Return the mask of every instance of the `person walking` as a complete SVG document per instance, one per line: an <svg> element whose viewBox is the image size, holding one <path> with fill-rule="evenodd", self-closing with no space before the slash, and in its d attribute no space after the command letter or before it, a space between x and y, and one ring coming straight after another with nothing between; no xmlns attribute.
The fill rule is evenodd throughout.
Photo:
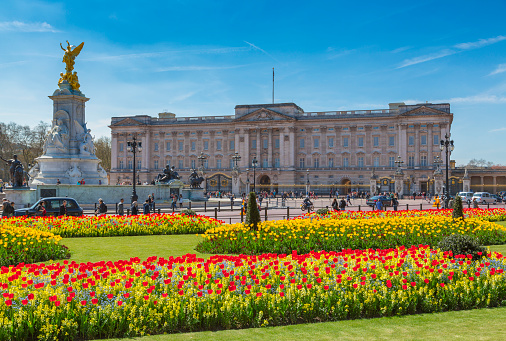
<svg viewBox="0 0 506 341"><path fill-rule="evenodd" d="M351 206L351 196L348 194L346 197L347 204Z"/></svg>
<svg viewBox="0 0 506 341"><path fill-rule="evenodd" d="M66 216L67 214L67 201L65 200L63 200L62 204L59 209L59 216Z"/></svg>
<svg viewBox="0 0 506 341"><path fill-rule="evenodd" d="M382 201L381 200L377 200L375 204L377 210L381 211L383 206L382 203Z"/></svg>
<svg viewBox="0 0 506 341"><path fill-rule="evenodd" d="M133 201L135 202L132 202L131 209L131 215L138 215L138 205L137 201Z"/></svg>
<svg viewBox="0 0 506 341"><path fill-rule="evenodd" d="M345 211L346 207L346 202L344 198L342 198L339 203L339 207L341 211Z"/></svg>
<svg viewBox="0 0 506 341"><path fill-rule="evenodd" d="M44 217L48 214L47 213L45 205L45 201L41 201L41 203L40 203L38 208L38 212L40 212L40 216Z"/></svg>
<svg viewBox="0 0 506 341"><path fill-rule="evenodd" d="M473 208L477 208L475 209L479 208L478 202L477 202L476 198L473 198L472 204L473 202Z"/></svg>
<svg viewBox="0 0 506 341"><path fill-rule="evenodd" d="M149 199L146 199L145 203L143 205L143 214L148 215L150 214L150 208Z"/></svg>
<svg viewBox="0 0 506 341"><path fill-rule="evenodd" d="M95 210L95 215L98 216L102 216L106 215L107 211L107 207L101 198L98 199L99 203L99 204L96 211Z"/></svg>
<svg viewBox="0 0 506 341"><path fill-rule="evenodd" d="M177 196L175 195L171 197L173 198L172 199L171 207L174 211L177 207Z"/></svg>
<svg viewBox="0 0 506 341"><path fill-rule="evenodd" d="M392 200L392 204L394 211L397 211L398 205L398 201L396 197L394 197L396 196L392 197L391 202Z"/></svg>
<svg viewBox="0 0 506 341"><path fill-rule="evenodd" d="M118 215L123 216L124 214L124 199L122 198L118 204Z"/></svg>
<svg viewBox="0 0 506 341"><path fill-rule="evenodd" d="M182 194L179 194L179 200L178 198L179 208L182 209L183 205L183 198Z"/></svg>
<svg viewBox="0 0 506 341"><path fill-rule="evenodd" d="M338 211L339 207L338 208L338 203L336 198L334 198L331 205L333 210L336 211Z"/></svg>

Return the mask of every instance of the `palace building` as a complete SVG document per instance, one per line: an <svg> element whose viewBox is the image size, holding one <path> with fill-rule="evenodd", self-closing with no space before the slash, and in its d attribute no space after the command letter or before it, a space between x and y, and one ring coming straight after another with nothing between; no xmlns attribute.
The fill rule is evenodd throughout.
<svg viewBox="0 0 506 341"><path fill-rule="evenodd" d="M311 190L323 194L337 190L342 194L352 190L369 192L372 179L377 179L377 191L394 191L394 175L398 165L402 168L404 175L403 193L407 194L417 191L434 193L434 171L439 160L441 169L445 169L445 154L440 151L440 140L450 134L453 117L448 103L407 105L403 103L390 103L388 109L320 112L306 112L294 103L277 103L275 104L239 105L235 106L235 115L224 116L177 117L172 113L161 113L156 117L141 115L113 118L110 126L112 135L112 156L110 183L132 183L133 154L127 150L127 143L135 135L143 147L136 160L137 178L143 183L152 181L166 165L175 166L182 180L186 183L191 169L199 169L202 163L206 178L205 185L207 191L232 192L233 157L236 152L241 158L238 164L240 172L238 190L244 193L255 182L257 190L280 191L302 191L309 182ZM484 190L494 192L506 186L506 178L503 171L499 174L470 172L471 190L477 191ZM462 189L464 170L455 168L451 162L450 192L454 193ZM253 169L252 162L255 158L258 162ZM198 159L202 152L206 159Z"/></svg>

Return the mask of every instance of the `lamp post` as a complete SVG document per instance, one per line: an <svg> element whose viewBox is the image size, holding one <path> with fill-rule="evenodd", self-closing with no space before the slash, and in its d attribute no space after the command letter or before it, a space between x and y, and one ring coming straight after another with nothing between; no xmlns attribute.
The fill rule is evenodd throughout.
<svg viewBox="0 0 506 341"><path fill-rule="evenodd" d="M246 171L246 175L247 179L246 180L246 184L247 188L246 189L248 194L250 191L250 187L249 172L249 168L247 168Z"/></svg>
<svg viewBox="0 0 506 341"><path fill-rule="evenodd" d="M204 177L205 174L204 167L205 160L207 159L206 155L202 152L201 153L197 158L199 160L200 164L200 170L203 177ZM205 192L207 195L207 178L205 181Z"/></svg>
<svg viewBox="0 0 506 341"><path fill-rule="evenodd" d="M133 172L132 170L133 178L133 189L131 198L131 202L137 201L138 197L136 193L136 153L141 152L142 150L142 142L137 142L136 136L134 134L132 141L128 141L127 144L127 151L129 151L133 153Z"/></svg>
<svg viewBox="0 0 506 341"><path fill-rule="evenodd" d="M238 152L234 152L236 153L232 156L232 159L234 163L234 169L237 170L238 170L238 163L241 159L241 157Z"/></svg>
<svg viewBox="0 0 506 341"><path fill-rule="evenodd" d="M444 138L445 139L440 141L440 150L443 151L444 149L446 156L446 169L445 190L445 208L448 208L449 196L449 149L451 153L454 149L454 141L449 139L448 133L446 133Z"/></svg>
<svg viewBox="0 0 506 341"><path fill-rule="evenodd" d="M310 195L309 194L310 188L309 173L309 169L307 169L306 174L307 174L306 189L306 196Z"/></svg>
<svg viewBox="0 0 506 341"><path fill-rule="evenodd" d="M254 179L253 188L253 192L257 193L256 192L256 169L258 162L258 161L256 157L257 156L255 156L252 161L252 165L254 173Z"/></svg>

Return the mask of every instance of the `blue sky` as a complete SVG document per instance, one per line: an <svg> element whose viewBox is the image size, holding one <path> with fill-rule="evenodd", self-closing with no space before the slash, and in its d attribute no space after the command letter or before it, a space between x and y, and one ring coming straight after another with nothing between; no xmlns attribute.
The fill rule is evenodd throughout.
<svg viewBox="0 0 506 341"><path fill-rule="evenodd" d="M504 23L505 1L311 1L93 1L43 1L3 0L0 5L0 121L34 125L38 120L51 121L53 103L47 98L57 87L59 73L65 71L59 44L69 40L74 46L84 41L85 45L75 65L83 92L90 98L86 112L88 125L96 136L109 135L110 116L143 114L156 116L158 112L169 111L179 116L212 115L232 115L236 104L271 103L272 67L276 70L275 102L296 102L306 111L323 111L388 108L388 102L450 102L454 118L452 132L456 147L452 157L461 164L475 157L506 165L504 146L506 139L506 27Z"/></svg>

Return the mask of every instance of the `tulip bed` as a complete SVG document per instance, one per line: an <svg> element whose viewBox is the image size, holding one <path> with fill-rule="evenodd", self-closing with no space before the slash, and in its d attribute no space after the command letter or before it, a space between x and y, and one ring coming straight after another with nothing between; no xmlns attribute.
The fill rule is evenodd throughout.
<svg viewBox="0 0 506 341"><path fill-rule="evenodd" d="M331 211L326 215L319 215L313 212L294 218L295 219L357 219L383 218L400 217L414 217L435 216L452 217L453 209L441 209L437 210L413 210L391 211ZM496 222L497 221L506 221L506 209L502 208L484 209L473 209L463 209L464 217L467 218L477 218L481 220Z"/></svg>
<svg viewBox="0 0 506 341"><path fill-rule="evenodd" d="M334 252L313 252L299 256L296 252L287 255L265 254L258 256L214 256L209 260L198 259L193 255L167 259L150 258L143 263L138 259L117 262L81 263L67 262L45 265L19 265L0 269L0 340L25 339L54 339L63 340L137 336L149 334L253 327L434 312L499 306L506 304L506 260L498 253L489 253L475 263L463 256L431 250L426 245L407 249L401 247L396 249Z"/></svg>
<svg viewBox="0 0 506 341"><path fill-rule="evenodd" d="M62 239L60 236L30 228L8 227L0 226L0 266L4 266L23 262L28 263L45 261L55 259L61 259L71 257L67 248L58 242Z"/></svg>
<svg viewBox="0 0 506 341"><path fill-rule="evenodd" d="M474 236L484 245L502 244L506 243L506 228L495 223L473 218L455 220L442 216L427 215L416 217L399 217L356 219L306 219L270 221L260 223L257 231L252 231L249 226L241 224L224 225L207 231L202 235L204 239L197 247L198 252L211 253L260 254L265 252L288 253L294 250L300 253L305 253L314 250L339 251L343 249L351 249L386 248L424 244L434 246L444 237L455 233Z"/></svg>
<svg viewBox="0 0 506 341"><path fill-rule="evenodd" d="M207 229L218 226L223 222L205 216L190 216L175 214L153 214L151 215L125 216L102 216L96 217L92 216L74 217L46 217L26 218L24 217L5 219L0 220L0 227L14 227L23 228L27 227L50 232L59 235L64 238L77 237L99 237L122 236L151 235L187 234L204 233Z"/></svg>

